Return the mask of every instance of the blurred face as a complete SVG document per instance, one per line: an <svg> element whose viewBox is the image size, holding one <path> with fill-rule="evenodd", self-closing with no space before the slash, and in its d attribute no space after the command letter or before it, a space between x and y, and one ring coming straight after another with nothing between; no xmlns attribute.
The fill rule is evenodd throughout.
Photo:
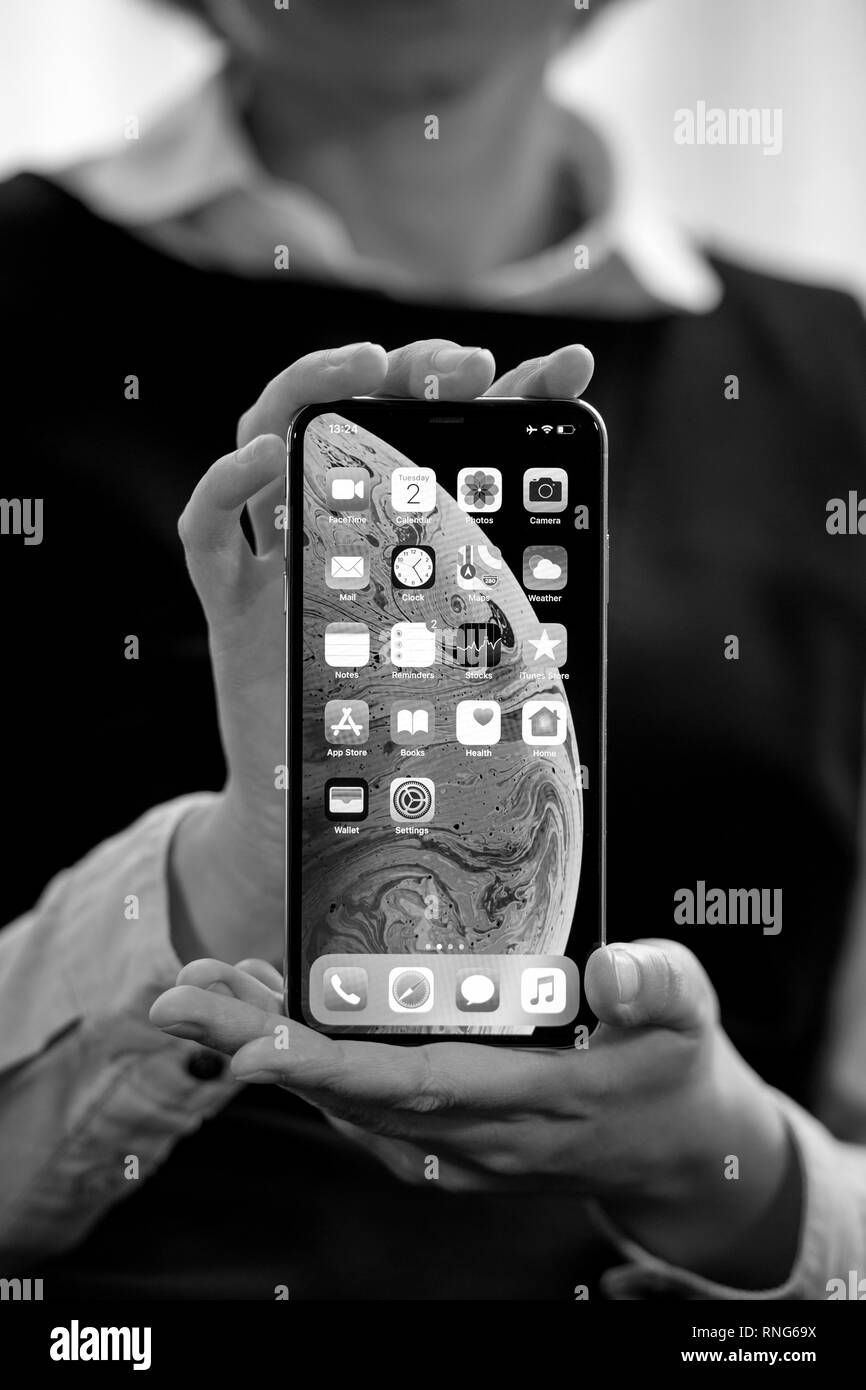
<svg viewBox="0 0 866 1390"><path fill-rule="evenodd" d="M524 59L532 69L540 57L585 26L609 0L592 0L589 11L576 11L573 0L291 0L290 10L276 10L272 0L205 0L208 12L235 52L256 66L323 90L351 89L356 99L367 91L381 103L387 93L395 106L407 101L417 105L465 88L485 72Z"/></svg>

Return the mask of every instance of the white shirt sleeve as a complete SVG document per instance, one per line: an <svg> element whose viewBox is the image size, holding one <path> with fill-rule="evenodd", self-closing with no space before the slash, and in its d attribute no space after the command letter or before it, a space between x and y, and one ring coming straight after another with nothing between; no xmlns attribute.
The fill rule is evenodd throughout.
<svg viewBox="0 0 866 1390"><path fill-rule="evenodd" d="M850 1287L866 1275L866 1146L838 1142L826 1128L784 1094L770 1090L767 1103L778 1103L787 1119L799 1159L803 1180L803 1202L798 1250L791 1271L783 1284L766 1289L728 1287L666 1263L622 1235L595 1204L591 1204L595 1222L628 1262L607 1271L601 1280L604 1294L614 1300L641 1300L651 1297L722 1301L814 1301L850 1297Z"/></svg>
<svg viewBox="0 0 866 1390"><path fill-rule="evenodd" d="M0 933L0 1252L8 1272L76 1243L111 1206L130 1193L167 1157L173 1145L226 1103L238 1088L226 1069L213 1079L199 1080L190 1070L190 1060L202 1050L189 1042L163 1034L148 1022L148 1009L157 995L174 984L180 965L170 939L166 864L169 845L178 822L190 810L214 798L202 793L160 806L53 880L34 909Z"/></svg>
<svg viewBox="0 0 866 1390"><path fill-rule="evenodd" d="M829 1036L821 1074L815 1118L781 1092L770 1090L767 1104L777 1103L787 1120L799 1160L803 1184L800 1236L796 1259L785 1283L775 1288L757 1291L726 1287L666 1264L624 1237L593 1202L592 1209L596 1221L629 1263L606 1272L601 1287L610 1299L645 1299L648 1295L693 1300L826 1300L866 1297L866 1008L866 777L861 784L859 879L854 895L848 930L829 1005Z"/></svg>

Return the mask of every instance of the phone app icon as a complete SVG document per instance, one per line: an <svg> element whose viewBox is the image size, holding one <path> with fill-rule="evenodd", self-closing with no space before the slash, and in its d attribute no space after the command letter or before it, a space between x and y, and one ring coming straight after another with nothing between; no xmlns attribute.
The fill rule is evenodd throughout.
<svg viewBox="0 0 866 1390"><path fill-rule="evenodd" d="M328 1011L359 1011L367 1007L368 977L365 968L348 966L328 967L323 974L323 1004Z"/></svg>
<svg viewBox="0 0 866 1390"><path fill-rule="evenodd" d="M392 780L390 786L390 811L392 820L399 823L410 824L423 824L432 820L435 809L435 785L431 779L420 777L400 777Z"/></svg>
<svg viewBox="0 0 866 1390"><path fill-rule="evenodd" d="M394 665L401 668L424 668L432 666L436 659L437 630L419 622L405 622L394 624L391 629L391 660Z"/></svg>
<svg viewBox="0 0 866 1390"><path fill-rule="evenodd" d="M565 701L558 697L546 697L526 701L522 708L522 738L527 744L537 746L555 746L564 744L567 736L567 710Z"/></svg>
<svg viewBox="0 0 866 1390"><path fill-rule="evenodd" d="M357 668L366 665L370 658L370 631L364 623L328 623L325 633L325 660L330 667Z"/></svg>
<svg viewBox="0 0 866 1390"><path fill-rule="evenodd" d="M466 1012L491 1012L499 1008L500 996L498 973L490 969L465 968L458 972L456 984L456 1003L458 1010Z"/></svg>
<svg viewBox="0 0 866 1390"><path fill-rule="evenodd" d="M568 653L567 630L563 624L550 623L539 627L534 634L523 639L523 658L526 666L541 669L554 666L560 668L566 663Z"/></svg>
<svg viewBox="0 0 866 1390"><path fill-rule="evenodd" d="M499 666L501 661L504 633L500 624L494 621L473 622L462 623L453 632L451 640L451 656L457 666L467 669L491 669Z"/></svg>
<svg viewBox="0 0 866 1390"><path fill-rule="evenodd" d="M499 742L501 735L501 705L495 700L466 700L458 703L456 713L456 735L459 742L464 745L492 745Z"/></svg>
<svg viewBox="0 0 866 1390"><path fill-rule="evenodd" d="M405 545L394 547L391 557L391 578L394 585L401 588L425 589L433 587L435 577L435 553L432 547L425 545Z"/></svg>
<svg viewBox="0 0 866 1390"><path fill-rule="evenodd" d="M335 509L344 512L355 512L367 510L370 505L370 492L372 480L370 474L362 468L331 468L325 475L328 498Z"/></svg>
<svg viewBox="0 0 866 1390"><path fill-rule="evenodd" d="M564 469L535 467L525 470L523 477L523 500L525 509L534 513L557 513L565 510L568 503L568 475Z"/></svg>
<svg viewBox="0 0 866 1390"><path fill-rule="evenodd" d="M568 559L566 550L560 546L549 546L542 545L525 548L523 556L523 586L530 590L546 590L553 591L563 589L567 583Z"/></svg>
<svg viewBox="0 0 866 1390"><path fill-rule="evenodd" d="M357 590L367 587L370 575L369 566L369 557L365 554L333 554L328 557L326 564L326 583L329 588L350 591Z"/></svg>
<svg viewBox="0 0 866 1390"><path fill-rule="evenodd" d="M330 821L350 822L364 820L368 814L368 785L365 780L354 778L333 778L325 782L325 814Z"/></svg>
<svg viewBox="0 0 866 1390"><path fill-rule="evenodd" d="M402 968L398 967L391 970L389 974L388 993L389 1005L392 1011L399 1013L425 1013L432 1009L434 1001L434 979L432 970L426 967Z"/></svg>
<svg viewBox="0 0 866 1390"><path fill-rule="evenodd" d="M327 702L324 714L324 724L326 740L331 744L344 745L359 745L367 742L369 735L369 707L367 702L358 700L332 700Z"/></svg>
<svg viewBox="0 0 866 1390"><path fill-rule="evenodd" d="M435 728L435 714L434 705L429 701L411 699L392 702L390 713L390 734L392 742L403 747L423 746L432 742Z"/></svg>
<svg viewBox="0 0 866 1390"><path fill-rule="evenodd" d="M564 971L557 967L543 966L529 968L522 970L520 986L522 1010L529 1013L561 1013L565 1011L567 1002L566 976Z"/></svg>
<svg viewBox="0 0 866 1390"><path fill-rule="evenodd" d="M497 547L485 543L461 546L458 551L457 582L461 589L473 591L482 591L496 588L500 582L503 566L501 553Z"/></svg>
<svg viewBox="0 0 866 1390"><path fill-rule="evenodd" d="M495 468L464 468L459 471L457 482L457 499L459 507L465 512L476 513L491 513L500 509L502 504L502 472Z"/></svg>
<svg viewBox="0 0 866 1390"><path fill-rule="evenodd" d="M397 466L391 474L391 499L394 510L398 512L430 512L436 508L436 474L432 468L417 466Z"/></svg>

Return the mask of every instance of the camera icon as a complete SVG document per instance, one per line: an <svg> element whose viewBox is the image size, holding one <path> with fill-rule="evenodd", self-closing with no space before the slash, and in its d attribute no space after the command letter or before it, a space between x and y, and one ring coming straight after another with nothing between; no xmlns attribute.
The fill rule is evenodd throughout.
<svg viewBox="0 0 866 1390"><path fill-rule="evenodd" d="M525 470L523 477L523 499L526 510L537 513L557 513L565 510L568 503L568 476L565 470L558 468L536 468Z"/></svg>

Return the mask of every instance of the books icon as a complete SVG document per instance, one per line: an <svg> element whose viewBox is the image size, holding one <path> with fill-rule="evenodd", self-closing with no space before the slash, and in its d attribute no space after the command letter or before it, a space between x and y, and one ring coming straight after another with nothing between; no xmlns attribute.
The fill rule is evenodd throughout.
<svg viewBox="0 0 866 1390"><path fill-rule="evenodd" d="M427 711L422 709L408 710L404 708L398 711L397 720L397 732L406 732L412 735L421 732L425 733L429 731L429 715Z"/></svg>
<svg viewBox="0 0 866 1390"><path fill-rule="evenodd" d="M402 747L417 747L432 743L435 724L435 712L432 702L423 700L402 700L392 703L390 713L390 734L392 742Z"/></svg>

